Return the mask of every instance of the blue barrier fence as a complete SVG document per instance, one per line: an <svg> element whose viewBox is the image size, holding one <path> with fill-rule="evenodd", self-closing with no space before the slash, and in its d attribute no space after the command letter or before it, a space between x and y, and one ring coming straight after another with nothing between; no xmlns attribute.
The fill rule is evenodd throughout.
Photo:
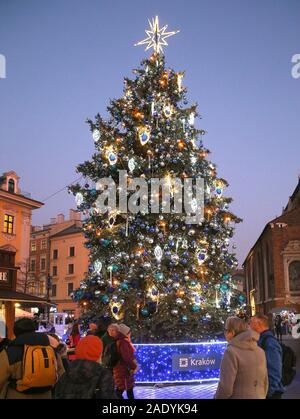
<svg viewBox="0 0 300 419"><path fill-rule="evenodd" d="M227 342L220 342L178 343L170 344L138 344L134 345L136 349L136 357L139 364L140 368L136 376L136 382L141 384L152 383L167 383L205 381L217 380L219 377L221 360L227 345Z"/></svg>

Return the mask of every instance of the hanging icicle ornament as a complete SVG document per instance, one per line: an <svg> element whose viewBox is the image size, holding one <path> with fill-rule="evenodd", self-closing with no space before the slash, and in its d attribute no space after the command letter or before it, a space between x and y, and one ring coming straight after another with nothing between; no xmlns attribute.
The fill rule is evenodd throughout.
<svg viewBox="0 0 300 419"><path fill-rule="evenodd" d="M116 164L118 159L118 156L117 155L111 147L109 150L108 149L106 155L110 165L112 165L112 166Z"/></svg>
<svg viewBox="0 0 300 419"><path fill-rule="evenodd" d="M195 122L195 114L196 113L192 112L189 117L188 121L190 126L193 126Z"/></svg>
<svg viewBox="0 0 300 419"><path fill-rule="evenodd" d="M146 126L142 126L138 127L138 135L141 145L143 146L148 143L148 142L150 139L150 134L151 132L150 127Z"/></svg>
<svg viewBox="0 0 300 419"><path fill-rule="evenodd" d="M110 283L112 287L113 285L113 279L112 274L113 270L113 266L108 266L108 268L107 268L109 272L110 276Z"/></svg>
<svg viewBox="0 0 300 419"><path fill-rule="evenodd" d="M79 207L84 202L84 198L82 193L80 192L78 192L75 197L75 201L77 206Z"/></svg>
<svg viewBox="0 0 300 419"><path fill-rule="evenodd" d="M154 250L154 254L157 261L159 263L161 262L163 254L163 252L162 248L158 245L157 245Z"/></svg>
<svg viewBox="0 0 300 419"><path fill-rule="evenodd" d="M177 74L177 83L178 91L181 92L182 90L182 81L184 76L184 72L180 72L178 73Z"/></svg>
<svg viewBox="0 0 300 419"><path fill-rule="evenodd" d="M135 160L132 158L130 159L129 159L128 163L128 167L131 173L133 172L136 166Z"/></svg>
<svg viewBox="0 0 300 419"><path fill-rule="evenodd" d="M127 238L129 234L129 218L127 214L126 223L126 229L125 234Z"/></svg>
<svg viewBox="0 0 300 419"><path fill-rule="evenodd" d="M100 260L96 260L98 261L95 261L93 267L94 265L94 270L97 275L100 275L102 269L102 265L103 266L101 261Z"/></svg>
<svg viewBox="0 0 300 419"><path fill-rule="evenodd" d="M151 113L152 117L157 115L156 109L155 108L155 104L156 106L154 99L151 104Z"/></svg>
<svg viewBox="0 0 300 419"><path fill-rule="evenodd" d="M94 142L98 142L100 140L101 136L100 131L98 129L94 129L92 133L92 135Z"/></svg>

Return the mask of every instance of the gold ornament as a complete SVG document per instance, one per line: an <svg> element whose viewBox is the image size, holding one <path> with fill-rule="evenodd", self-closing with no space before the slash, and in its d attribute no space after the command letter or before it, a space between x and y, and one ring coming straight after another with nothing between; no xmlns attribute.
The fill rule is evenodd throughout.
<svg viewBox="0 0 300 419"><path fill-rule="evenodd" d="M138 132L138 135L141 145L145 145L150 139L150 137L151 131L149 126L141 126L137 128Z"/></svg>

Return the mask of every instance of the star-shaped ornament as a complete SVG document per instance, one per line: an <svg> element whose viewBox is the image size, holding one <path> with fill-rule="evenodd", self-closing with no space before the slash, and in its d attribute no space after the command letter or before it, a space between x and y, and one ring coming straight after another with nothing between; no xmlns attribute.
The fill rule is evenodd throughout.
<svg viewBox="0 0 300 419"><path fill-rule="evenodd" d="M151 22L148 18L150 29L145 31L148 37L134 45L136 46L143 45L147 45L145 51L150 50L148 49L153 48L155 53L160 54L158 53L163 53L163 46L167 46L166 38L174 35L181 31L177 30L177 31L166 32L168 25L166 25L159 29L159 19L157 15L154 20L154 17Z"/></svg>

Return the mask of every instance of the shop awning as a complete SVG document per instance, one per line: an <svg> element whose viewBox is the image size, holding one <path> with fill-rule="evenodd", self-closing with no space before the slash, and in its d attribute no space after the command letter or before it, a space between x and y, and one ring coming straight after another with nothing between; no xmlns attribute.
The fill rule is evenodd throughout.
<svg viewBox="0 0 300 419"><path fill-rule="evenodd" d="M3 301L9 301L17 303L21 303L23 305L28 307L33 306L41 306L46 305L55 306L56 304L49 302L45 299L34 296L27 294L14 291L10 290L0 289L0 300Z"/></svg>

